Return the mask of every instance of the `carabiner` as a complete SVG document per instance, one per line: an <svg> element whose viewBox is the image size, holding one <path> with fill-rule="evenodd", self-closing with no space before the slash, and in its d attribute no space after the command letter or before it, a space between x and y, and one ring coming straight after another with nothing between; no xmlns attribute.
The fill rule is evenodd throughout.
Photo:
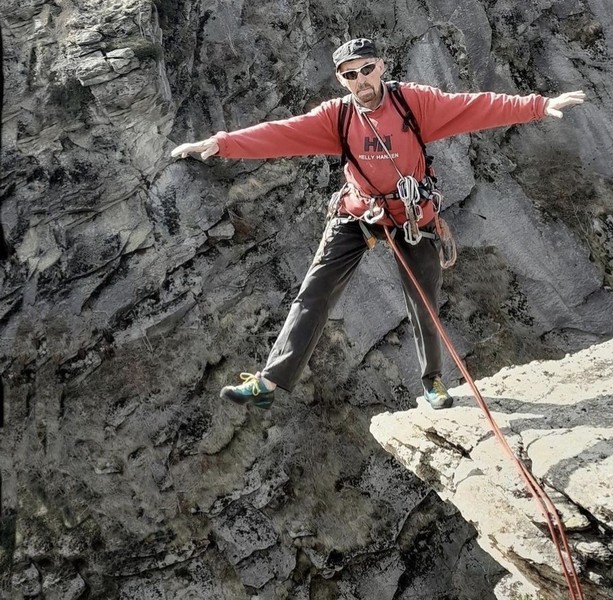
<svg viewBox="0 0 613 600"><path fill-rule="evenodd" d="M415 245L419 243L422 237L421 231L417 228L417 233L414 235L412 230L411 223L408 219L403 225L404 235L405 241L411 245Z"/></svg>
<svg viewBox="0 0 613 600"><path fill-rule="evenodd" d="M413 203L419 200L419 196L418 185L417 181L411 176L404 176L398 180L397 185L397 189L399 196L405 203L409 202Z"/></svg>
<svg viewBox="0 0 613 600"><path fill-rule="evenodd" d="M434 206L434 209L435 213L440 213L443 197L441 193L437 190L433 190L431 194L432 201Z"/></svg>
<svg viewBox="0 0 613 600"><path fill-rule="evenodd" d="M363 214L363 220L367 223L372 225L379 221L385 216L385 212L383 208L378 206L371 206L368 211ZM374 209L378 209L377 213Z"/></svg>
<svg viewBox="0 0 613 600"><path fill-rule="evenodd" d="M371 197L368 203L369 209L363 215L363 219L366 223L371 224L375 224L384 217L385 213L383 207L376 205L376 198Z"/></svg>

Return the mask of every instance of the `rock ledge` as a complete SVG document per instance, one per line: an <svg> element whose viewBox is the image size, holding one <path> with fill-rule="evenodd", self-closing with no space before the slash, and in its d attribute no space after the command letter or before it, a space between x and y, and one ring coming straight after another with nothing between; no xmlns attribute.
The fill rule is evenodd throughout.
<svg viewBox="0 0 613 600"><path fill-rule="evenodd" d="M610 533L613 528L613 496L610 483L613 470L613 340L557 361L536 361L526 365L504 369L494 376L476 383L514 451L531 469L551 497L563 518L586 595L593 600L613 598L611 581L613 550ZM530 582L544 598L563 598L567 595L556 552L536 503L528 494L515 466L506 456L491 432L467 385L451 390L457 400L454 409L435 412L421 398L417 410L380 414L373 418L370 430L379 443L409 469L432 486L443 499L454 504L479 532L479 542L491 555L521 580Z"/></svg>

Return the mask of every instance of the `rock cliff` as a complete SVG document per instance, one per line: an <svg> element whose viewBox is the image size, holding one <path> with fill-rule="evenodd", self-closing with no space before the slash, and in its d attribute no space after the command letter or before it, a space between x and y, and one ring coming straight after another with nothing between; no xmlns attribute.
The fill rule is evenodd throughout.
<svg viewBox="0 0 613 600"><path fill-rule="evenodd" d="M613 494L610 483L613 470L613 342L607 342L558 361L537 361L523 366L503 369L494 376L476 383L515 453L541 482L561 514L584 587L585 597L596 600L613 598ZM372 420L371 431L375 438L402 463L460 510L465 519L476 527L481 545L504 566L532 583L542 597L554 599L567 597L558 557L537 504L530 498L517 470L492 435L484 416L472 397L468 385L452 390L458 400L454 409L435 412L421 401L417 410L379 414Z"/></svg>
<svg viewBox="0 0 613 600"><path fill-rule="evenodd" d="M337 158L270 161L171 161L169 151L180 142L300 112L342 91L335 82L329 56L338 43L355 35L375 36L387 60L390 79L413 80L447 89L549 94L585 88L590 102L557 120L445 140L432 147L460 250L459 266L447 274L442 317L475 375L491 375L504 366L563 355L611 338L613 229L611 141L613 17L605 0L536 0L525 6L505 0L429 0L254 2L218 0L1 0L5 82L0 215L12 253L0 270L0 373L3 388L0 433L1 524L0 577L5 598L313 598L406 599L493 598L493 587L505 571L474 541L478 533L456 510L386 454L369 434L370 419L377 413L410 409L419 393L416 361L400 289L389 254L380 246L370 253L327 328L296 392L280 396L269 414L218 404L219 387L263 362L319 241L327 199L340 183ZM457 383L455 368L448 362L445 377Z"/></svg>

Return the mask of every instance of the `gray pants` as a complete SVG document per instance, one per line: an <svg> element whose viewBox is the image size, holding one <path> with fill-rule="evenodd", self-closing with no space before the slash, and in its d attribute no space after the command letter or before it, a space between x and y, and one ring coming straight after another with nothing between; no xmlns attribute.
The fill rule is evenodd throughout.
<svg viewBox="0 0 613 600"><path fill-rule="evenodd" d="M336 217L328 222L319 247L281 331L272 349L262 375L283 389L290 391L294 388L318 341L331 311L349 282L367 248L363 234L357 221ZM439 336L429 315L400 263L396 259L400 273L408 312L413 328L424 388L430 389L433 377L441 374L442 362ZM422 287L431 303L437 311L442 279L438 250L433 240L424 238L415 246L406 243L400 231L395 239L397 246ZM381 235L382 229L375 226L371 230L379 229Z"/></svg>

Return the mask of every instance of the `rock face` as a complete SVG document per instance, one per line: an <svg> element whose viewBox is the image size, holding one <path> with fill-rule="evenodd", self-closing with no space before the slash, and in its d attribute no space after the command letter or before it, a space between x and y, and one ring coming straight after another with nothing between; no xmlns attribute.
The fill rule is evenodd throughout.
<svg viewBox="0 0 613 600"><path fill-rule="evenodd" d="M477 382L478 387L515 453L542 484L559 511L567 533L587 599L613 599L613 491L610 483L613 470L613 342L607 342L558 361L536 361L524 366L504 369L494 376ZM505 567L529 580L544 598L565 598L565 585L557 555L538 505L531 499L515 465L504 453L499 443L492 435L484 415L473 399L467 384L452 391L459 401L454 409L435 412L423 401L416 410L378 414L371 422L371 432L384 448L461 511L465 519L474 525L479 533L479 543Z"/></svg>
<svg viewBox="0 0 613 600"><path fill-rule="evenodd" d="M13 253L0 269L0 374L3 392L0 414L0 466L1 498L0 575L4 595L13 598L139 598L488 599L504 570L476 545L474 528L381 449L367 430L376 413L409 409L420 392L410 327L392 260L381 244L369 255L334 315L295 393L280 394L270 414L218 404L218 388L245 370L256 370L264 361L318 244L327 199L340 183L337 158L260 161L171 161L170 150L180 142L301 112L342 92L331 71L331 51L348 36L375 35L387 60L390 79L415 80L451 91L484 89L521 93L586 89L590 101L558 120L444 140L432 147L460 250L460 265L446 275L443 318L464 357L477 375L490 375L506 365L559 356L612 337L613 167L608 155L613 121L611 70L613 16L603 0L535 0L527 7L506 1L307 2L194 0L1 0L5 86L1 180L2 222ZM459 378L450 362L444 375L452 381Z"/></svg>

